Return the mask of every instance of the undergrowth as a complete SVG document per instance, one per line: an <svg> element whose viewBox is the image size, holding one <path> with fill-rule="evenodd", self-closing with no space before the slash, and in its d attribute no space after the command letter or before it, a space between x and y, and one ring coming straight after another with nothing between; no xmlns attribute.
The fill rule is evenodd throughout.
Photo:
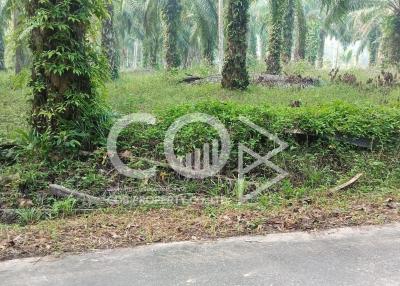
<svg viewBox="0 0 400 286"><path fill-rule="evenodd" d="M123 200L136 197L156 198L160 196L176 195L211 198L220 196L236 201L237 147L239 141L263 156L275 146L258 133L242 123L238 118L242 115L288 142L291 147L272 160L290 173L290 177L274 187L266 194L259 197L255 204L261 208L285 207L291 202L320 194L360 172L365 174L354 187L351 192L375 195L397 192L400 185L399 147L400 129L399 90L395 89L383 100L378 91L364 92L352 86L326 83L320 87L307 89L251 87L248 91L241 93L222 90L215 84L194 85L178 84L183 74L166 75L161 73L124 74L121 79L107 85L108 101L117 116L139 111L150 112L158 118L156 126L133 125L126 129L119 138L119 150L126 164L132 168L145 169L153 165L142 158L150 159L165 163L163 141L166 130L180 116L194 112L206 113L219 119L229 131L233 147L228 165L222 170L221 177L201 181L185 179L177 175L167 168L159 167L156 177L149 180L137 180L123 177L110 165L104 145L91 152L81 152L66 156L63 151L54 152L44 140L39 140L24 128L24 111L27 107L24 91L20 89L21 78L16 79L16 89L9 89L16 106L11 108L9 94L0 89L0 101L5 108L2 115L7 119L3 121L0 130L1 143L8 147L0 150L0 203L2 209L20 209L11 216L3 214L2 221L28 224L39 220L76 215L79 210L94 207L73 200L57 201L47 193L49 183L55 183L96 196ZM182 156L216 137L216 133L206 125L199 124L186 127L179 133L175 144L177 153ZM267 168L259 167L246 177L248 181L266 181L275 174ZM4 87L10 78L8 74L0 74L0 84ZM293 99L303 102L299 108L289 107ZM245 164L254 163L254 158L245 157ZM159 203L150 203L149 208L160 207ZM60 144L69 141L60 138ZM360 141L364 147L356 146Z"/></svg>

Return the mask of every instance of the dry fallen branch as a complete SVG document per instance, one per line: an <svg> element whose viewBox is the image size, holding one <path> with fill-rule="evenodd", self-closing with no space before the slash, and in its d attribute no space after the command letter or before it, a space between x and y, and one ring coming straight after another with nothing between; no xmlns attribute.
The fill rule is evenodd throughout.
<svg viewBox="0 0 400 286"><path fill-rule="evenodd" d="M363 175L363 173L362 173L357 174L357 175L347 182L343 184L331 189L329 192L329 193L333 193L338 192L350 186L359 180Z"/></svg>
<svg viewBox="0 0 400 286"><path fill-rule="evenodd" d="M52 183L49 187L49 191L53 196L64 198L71 197L81 201L87 202L91 204L100 205L109 205L114 206L120 204L120 202L113 200L109 200L96 197L86 194L71 190L65 187L59 185L53 184Z"/></svg>

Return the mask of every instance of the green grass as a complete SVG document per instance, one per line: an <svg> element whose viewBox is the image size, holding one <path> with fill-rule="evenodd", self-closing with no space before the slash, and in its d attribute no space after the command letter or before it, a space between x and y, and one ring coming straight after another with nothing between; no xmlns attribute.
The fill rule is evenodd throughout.
<svg viewBox="0 0 400 286"><path fill-rule="evenodd" d="M123 73L119 80L106 84L104 92L107 100L113 111L121 115L136 112L154 113L162 121L148 132L138 129L121 140L134 153L139 151L146 155L158 155L155 150L160 143L165 127L181 113L199 111L219 117L227 127L240 127L231 132L234 140L246 140L247 145L256 144L266 150L269 146L259 138L238 125L237 116L244 113L256 123L265 124L270 131L277 132L296 127L324 136L314 145L292 142L291 149L275 159L277 164L290 171L292 177L276 188L275 193L260 197L259 204L263 207L284 207L291 201L321 193L361 172L366 174L355 187L354 193L384 194L398 191L400 180L399 149L378 150L371 152L343 145L325 138L338 131L351 135L384 138L388 135L399 134L397 126L400 103L400 88L395 89L388 93L380 89L368 90L341 84L331 84L327 79L327 72L307 71L303 73L324 78L322 86L304 89L290 88L270 88L253 85L245 92L222 90L219 84L188 85L177 83L185 76L183 71L171 76L161 72L151 72ZM70 206L59 205L51 198L36 195L48 187L49 181L98 196L104 195L104 190L115 186L133 188L146 195L158 195L157 187L163 190L180 189L188 193L208 196L231 195L234 187L228 182L218 180L192 181L175 176L168 170L162 169L158 177L149 181L131 180L118 175L108 162L105 148L100 148L86 158L73 159L54 154L45 160L33 149L15 156L16 160L0 165L0 201L10 208L18 208L21 198L30 198L35 208L61 208L60 213L71 213ZM0 139L17 137L15 130L26 128L26 119L29 108L29 90L23 85L27 82L28 72L17 77L0 72ZM196 132L203 130L194 128L195 133L183 133L183 138L191 151L191 139L196 140L200 138ZM26 211L20 214L24 221L36 220L37 212ZM301 100L302 108L293 109L288 106L294 100ZM365 71L356 71L358 78L365 79L371 75ZM195 70L190 73L206 75L209 70ZM142 166L143 162L131 161L132 166ZM261 174L271 175L265 170L258 170ZM222 105L218 102L231 103ZM156 191L147 192L148 188Z"/></svg>
<svg viewBox="0 0 400 286"><path fill-rule="evenodd" d="M342 84L330 84L327 80L328 71L311 74L320 76L324 79L323 86L303 89L293 88L269 88L261 86L251 85L247 91L239 92L222 89L219 84L212 83L197 85L179 84L178 81L185 76L183 71L173 76L167 74L163 72L149 72L123 73L119 80L107 84L104 91L108 102L114 111L121 114L126 114L134 112L159 112L183 104L195 104L202 101L212 99L224 102L233 102L258 106L262 105L281 106L288 106L293 100L300 100L304 106L313 106L336 101L341 101L357 105L373 105L400 106L400 89L394 89L388 95L378 90L365 91L358 88ZM0 136L12 137L15 130L21 128L26 128L26 118L29 107L29 89L21 88L26 81L27 73L17 77L0 71ZM367 78L366 71L357 71L357 75L363 79ZM194 74L206 74L209 72L195 70Z"/></svg>
<svg viewBox="0 0 400 286"><path fill-rule="evenodd" d="M28 88L21 88L21 85L17 82L16 77L4 72L0 72L0 138L3 136L12 136L18 128L22 128L22 129L26 128L27 117L28 107L29 109L28 100Z"/></svg>
<svg viewBox="0 0 400 286"><path fill-rule="evenodd" d="M211 83L199 85L178 84L179 75L174 77L169 77L160 71L159 73L136 73L123 74L121 78L116 82L107 84L108 100L115 111L124 114L141 111L142 112L150 112L168 109L175 106L188 103L193 104L206 100L211 99L227 102L235 102L257 106L266 104L274 106L289 106L293 100L300 100L304 106L309 106L318 105L331 102L340 101L358 105L380 105L397 106L400 101L400 89L394 90L388 96L376 91L363 92L357 88L345 85L332 85L327 82L323 83L321 87L316 87L303 89L293 88L269 88L261 86L251 85L247 91L241 92L226 90L222 89L219 84L213 84Z"/></svg>

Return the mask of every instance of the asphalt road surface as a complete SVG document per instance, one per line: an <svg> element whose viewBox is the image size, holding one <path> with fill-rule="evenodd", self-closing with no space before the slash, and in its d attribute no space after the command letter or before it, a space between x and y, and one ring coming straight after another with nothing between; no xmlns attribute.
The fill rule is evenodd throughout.
<svg viewBox="0 0 400 286"><path fill-rule="evenodd" d="M110 250L58 258L51 257L16 260L0 263L0 285L9 286L26 285L89 286L108 285L112 286L155 285L159 286L176 285L205 285L209 286L236 285L319 285L400 285L400 224L387 226L334 230L317 233L300 233L271 235L264 237L245 237L222 240L215 242L190 242L166 244L160 244L129 249Z"/></svg>

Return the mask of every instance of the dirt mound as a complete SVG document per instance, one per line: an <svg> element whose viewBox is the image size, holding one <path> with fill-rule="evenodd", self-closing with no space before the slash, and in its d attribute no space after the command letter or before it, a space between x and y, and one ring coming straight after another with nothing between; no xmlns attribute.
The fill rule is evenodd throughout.
<svg viewBox="0 0 400 286"><path fill-rule="evenodd" d="M304 77L300 75L280 75L258 74L251 75L253 85L254 84L259 84L264 86L273 87L289 87L293 86L302 87L302 88L307 87L316 86L320 84L320 80L315 78L308 77ZM222 75L214 75L207 77L201 77L189 75L180 82L182 83L195 84L210 83L219 83L222 79Z"/></svg>
<svg viewBox="0 0 400 286"><path fill-rule="evenodd" d="M318 79L313 78L309 77L304 77L300 75L280 75L260 74L262 75L258 75L257 79L255 80L255 84L259 84L270 87L274 86L283 87L288 87L292 86L305 87L316 86L320 84L320 80Z"/></svg>

